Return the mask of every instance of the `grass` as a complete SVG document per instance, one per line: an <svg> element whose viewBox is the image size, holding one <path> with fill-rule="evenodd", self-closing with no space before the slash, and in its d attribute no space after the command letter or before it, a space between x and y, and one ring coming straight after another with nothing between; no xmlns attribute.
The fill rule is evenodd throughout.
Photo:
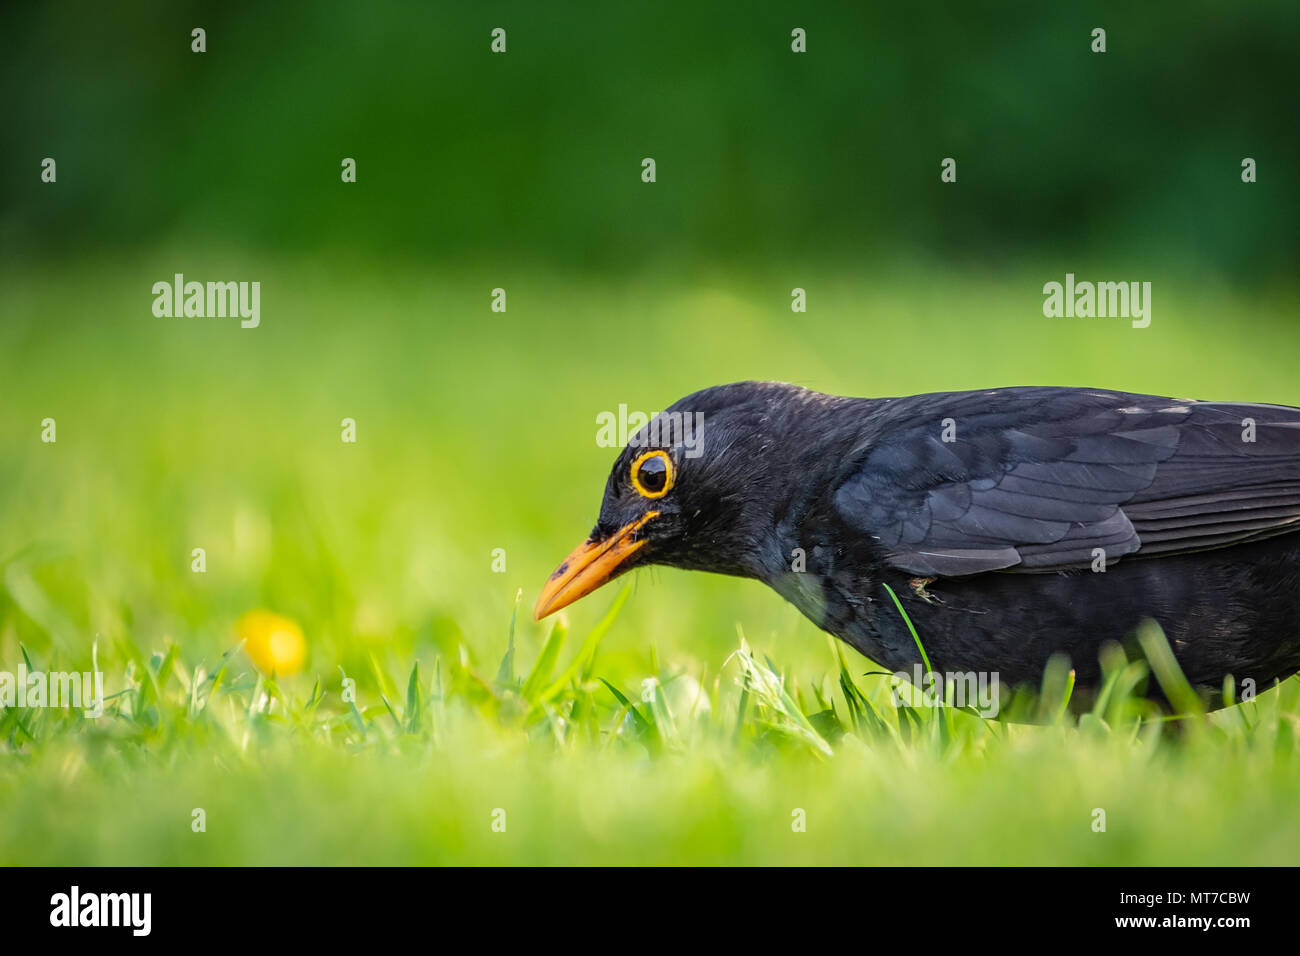
<svg viewBox="0 0 1300 956"><path fill-rule="evenodd" d="M1065 694L1022 706L1020 717L1047 717L1038 725L990 721L962 710L896 703L886 681L854 676L844 650L827 641L839 672L803 686L742 643L716 675L663 667L624 689L598 675L600 646L628 595L625 589L604 618L566 659L564 623L556 624L535 659L517 672L513 643L492 677L453 657L400 675L372 660L374 692L351 704L318 681L278 681L240 665L239 651L187 668L175 644L145 659L134 647L118 649L132 658L102 719L91 721L70 710L7 710L0 721L6 752L3 775L5 863L649 863L698 862L900 863L949 862L1082 863L1288 863L1300 830L1289 808L1300 790L1295 770L1300 684L1293 680L1237 708L1170 719L1130 692L1146 671L1142 661L1114 663L1104 696L1081 718L1068 715ZM1105 833L1092 830L1097 809L1105 811Z"/></svg>
<svg viewBox="0 0 1300 956"><path fill-rule="evenodd" d="M526 612L542 580L591 524L612 451L594 446L595 414L623 403L651 411L704 384L747 377L781 378L844 393L885 394L1019 382L1057 382L1298 403L1293 292L1242 300L1222 289L1167 303L1143 332L1081 322L1044 329L1035 273L989 279L914 272L847 280L839 273L779 283L744 274L602 281L525 271L513 277L282 263L263 269L263 328L243 331L208 320L154 320L148 287L174 270L159 256L28 268L0 277L0 449L0 669L103 670L110 699L98 721L61 708L0 712L0 864L369 863L869 863L1280 864L1300 863L1300 682L1293 679L1247 703L1205 715L1182 690L1157 633L1142 636L1153 671L1183 715L1170 719L1136 696L1148 664L1108 658L1106 686L1083 715L1072 712L1069 666L1050 666L1037 696L1012 702L1013 723L894 698L888 678L757 584L670 571L638 573L628 588L602 591L541 626ZM295 673L272 673L246 614L264 607L300 628L305 656ZM817 290L807 317L788 313L788 285ZM245 264L215 258L185 272L250 275ZM488 314L488 290L508 286L510 312ZM356 418L359 442L339 442L341 418ZM38 441L43 418L57 419L58 442ZM192 548L205 547L207 571L192 571ZM1249 332L1221 317L1250 314Z"/></svg>

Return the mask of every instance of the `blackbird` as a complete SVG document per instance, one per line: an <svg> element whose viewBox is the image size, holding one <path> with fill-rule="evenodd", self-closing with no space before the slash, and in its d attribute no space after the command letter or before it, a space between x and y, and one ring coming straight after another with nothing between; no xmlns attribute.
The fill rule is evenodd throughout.
<svg viewBox="0 0 1300 956"><path fill-rule="evenodd" d="M996 673L1003 683L1036 682L1053 653L1069 655L1081 689L1099 681L1099 649L1110 640L1124 645L1144 619L1158 622L1190 684L1217 689L1229 673L1260 688L1300 670L1300 409L1279 405L1186 400L1089 388L1017 387L875 399L832 396L781 383L747 382L707 388L680 400L633 435L614 463L593 532L549 577L534 611L539 620L637 566L655 564L754 578L766 583L822 628L893 671L910 669L922 658L888 588L892 589L916 629L935 671Z"/></svg>

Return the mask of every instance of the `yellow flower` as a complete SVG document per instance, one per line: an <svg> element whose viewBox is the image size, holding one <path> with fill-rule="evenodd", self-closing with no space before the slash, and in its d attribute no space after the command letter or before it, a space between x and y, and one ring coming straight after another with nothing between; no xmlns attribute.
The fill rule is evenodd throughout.
<svg viewBox="0 0 1300 956"><path fill-rule="evenodd" d="M236 633L244 642L244 649L255 665L265 674L283 676L294 674L302 668L306 655L306 644L301 627L291 619L264 609L258 609L246 613L236 621Z"/></svg>

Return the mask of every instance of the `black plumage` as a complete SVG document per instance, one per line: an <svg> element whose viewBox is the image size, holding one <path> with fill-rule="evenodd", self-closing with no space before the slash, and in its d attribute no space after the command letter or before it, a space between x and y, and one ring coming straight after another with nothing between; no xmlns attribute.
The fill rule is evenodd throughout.
<svg viewBox="0 0 1300 956"><path fill-rule="evenodd" d="M634 437L614 463L594 532L552 576L537 606L541 617L635 566L653 563L757 578L770 585L819 625L893 671L911 666L920 655L884 584L899 596L937 670L997 672L1004 683L1036 682L1052 653L1068 653L1083 687L1096 681L1101 644L1125 641L1146 617L1159 622L1190 682L1217 689L1227 673L1260 687L1300 670L1300 409L1279 405L1193 401L1095 389L1022 387L877 399L838 398L783 384L747 382L707 389L676 402L664 415L703 413L698 458L661 427L655 448ZM667 492L646 491L633 468L669 469Z"/></svg>

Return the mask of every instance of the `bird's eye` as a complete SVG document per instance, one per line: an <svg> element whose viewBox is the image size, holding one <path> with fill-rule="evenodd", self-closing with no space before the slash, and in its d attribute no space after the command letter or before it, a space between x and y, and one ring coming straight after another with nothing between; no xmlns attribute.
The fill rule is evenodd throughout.
<svg viewBox="0 0 1300 956"><path fill-rule="evenodd" d="M662 497L671 489L675 476L673 464L669 456L665 451L657 449L641 454L631 465L631 481L636 491L644 497L653 499Z"/></svg>

